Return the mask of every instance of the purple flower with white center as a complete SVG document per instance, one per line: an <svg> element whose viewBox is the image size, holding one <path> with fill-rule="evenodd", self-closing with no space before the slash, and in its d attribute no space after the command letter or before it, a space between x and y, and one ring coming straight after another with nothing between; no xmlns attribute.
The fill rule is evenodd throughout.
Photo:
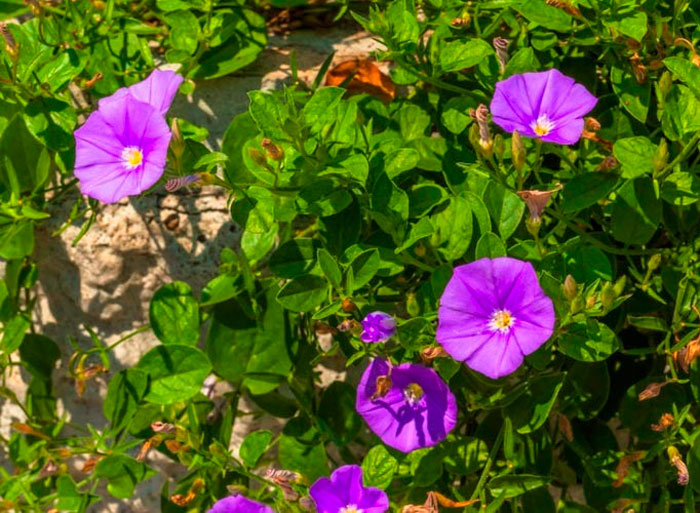
<svg viewBox="0 0 700 513"><path fill-rule="evenodd" d="M506 257L492 259L484 258L456 268L441 297L438 317L437 340L455 360L462 361L472 369L494 379L510 374L521 365L525 356L535 351L546 342L553 333L555 318L553 305L540 286L534 269L530 263Z"/></svg>
<svg viewBox="0 0 700 513"><path fill-rule="evenodd" d="M396 331L396 320L390 315L381 311L377 311L368 314L361 322L362 323L363 331L360 338L365 342L377 343L386 341L394 335Z"/></svg>
<svg viewBox="0 0 700 513"><path fill-rule="evenodd" d="M247 498L241 495L234 495L218 500L207 513L274 513L274 510L269 506Z"/></svg>
<svg viewBox="0 0 700 513"><path fill-rule="evenodd" d="M317 513L385 513L389 508L389 499L383 490L371 487L364 487L362 481L362 468L356 465L348 465L337 468L332 474L330 478L323 477L318 479L310 488L309 492L316 505Z"/></svg>
<svg viewBox="0 0 700 513"><path fill-rule="evenodd" d="M139 194L153 185L160 179L164 171L171 133L164 116L182 78L171 72L154 72L146 80L129 88L121 89L114 95L100 101L99 109L91 114L86 123L75 132L76 146L75 173L83 193L105 203L114 203L127 196Z"/></svg>
<svg viewBox="0 0 700 513"><path fill-rule="evenodd" d="M570 145L578 142L584 127L583 116L592 110L598 100L583 86L555 69L543 72L518 74L496 84L496 88L490 106L493 121L506 131L511 132L516 131L525 136L559 144Z"/></svg>
<svg viewBox="0 0 700 513"><path fill-rule="evenodd" d="M457 417L457 409L455 397L445 383L433 369L418 364L406 363L390 368L388 363L381 359L374 359L363 374L357 391L356 410L364 419L372 430L386 444L405 453L421 448L429 447L440 443L456 425Z"/></svg>

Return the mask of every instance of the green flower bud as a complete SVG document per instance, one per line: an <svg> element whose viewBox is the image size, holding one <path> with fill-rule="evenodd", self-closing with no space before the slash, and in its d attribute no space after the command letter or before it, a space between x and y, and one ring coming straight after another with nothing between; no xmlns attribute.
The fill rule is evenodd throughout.
<svg viewBox="0 0 700 513"><path fill-rule="evenodd" d="M565 296L569 301L573 301L576 297L578 293L578 285L572 275L568 274L566 277L562 286L562 289Z"/></svg>
<svg viewBox="0 0 700 513"><path fill-rule="evenodd" d="M514 166L518 172L522 171L525 164L526 158L526 151L524 146L520 135L517 131L513 131L511 145L512 143L511 153L512 151L512 161Z"/></svg>

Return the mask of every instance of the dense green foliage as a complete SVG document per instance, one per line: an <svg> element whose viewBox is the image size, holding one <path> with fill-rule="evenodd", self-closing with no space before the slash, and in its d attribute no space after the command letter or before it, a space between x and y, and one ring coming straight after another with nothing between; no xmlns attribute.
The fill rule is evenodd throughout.
<svg viewBox="0 0 700 513"><path fill-rule="evenodd" d="M0 369L21 365L31 379L25 400L0 386L3 400L19 404L27 416L2 443L9 462L0 479L0 497L19 511L83 511L97 500L101 484L114 498L129 499L155 472L138 450L158 451L187 468L184 479L163 489L162 512L204 511L231 486L282 511L301 511L299 503L284 501L280 487L260 487L267 466L297 471L305 477L297 492L342 463L361 463L366 484L385 489L397 511L409 504L423 504L430 490L456 501L479 497L487 512L696 511L694 493L700 493L699 369L697 362L700 222L700 59L693 48L700 40L700 2L684 0L495 0L491 1L411 0L323 6L367 29L387 46L376 57L393 62L391 77L400 90L391 102L321 84L329 59L313 85L294 80L281 91L251 91L249 111L233 119L217 152L204 148L204 130L179 119L184 141L173 174L218 173L215 183L230 192L231 217L242 229L240 245L221 252L219 272L199 295L183 282L168 283L151 299L150 328L162 344L142 356L137 366L111 373L104 403L105 428L75 435L58 416L51 377L64 343L46 338L32 319L39 270L32 259L35 226L48 217L47 204L73 192L74 128L92 108L76 99L75 88L94 100L141 79L159 62L181 63L182 92L192 91L198 81L236 72L256 59L268 40L261 6L211 0L34 2L35 15L20 25L10 25L7 47L0 58L0 257L7 262L0 288ZM355 413L355 380L320 385L317 364L339 355L355 377L371 357L385 351L397 362L418 361L421 350L434 345L438 301L455 265L504 255L532 262L557 312L556 334L514 374L494 382L445 357L432 363L457 397L460 423L442 444L405 455L384 446ZM496 82L514 74L556 68L583 84L600 100L592 115L601 126L570 148L522 138L522 148L493 124L493 149L484 152L468 109L489 103ZM378 309L393 314L399 322L397 337L383 348L362 343L354 332L337 329L342 322ZM241 397L248 397L259 411L282 419L282 432L254 431L243 440L238 459L228 451ZM90 368L110 369L110 348L92 331L93 348L66 347L73 355L68 370L79 383L90 379ZM532 222L518 190L551 190L560 185L538 224ZM99 203L78 195L66 225L81 222L85 233L99 214ZM221 398L201 394L202 384L211 372L231 386ZM509 60L502 72L491 42L496 36L509 39ZM94 470L69 473L66 466L77 454L93 458ZM0 2L4 19L28 10L24 2ZM678 485L679 459L688 464L690 483ZM172 423L176 429L154 433L153 422Z"/></svg>

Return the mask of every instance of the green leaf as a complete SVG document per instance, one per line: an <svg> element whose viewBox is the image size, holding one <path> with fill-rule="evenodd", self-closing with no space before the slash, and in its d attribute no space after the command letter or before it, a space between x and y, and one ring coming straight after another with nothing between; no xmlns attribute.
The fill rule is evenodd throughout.
<svg viewBox="0 0 700 513"><path fill-rule="evenodd" d="M0 225L0 258L11 260L20 259L33 253L35 240L34 235L34 223L30 221L22 220L11 223Z"/></svg>
<svg viewBox="0 0 700 513"><path fill-rule="evenodd" d="M209 306L229 300L239 294L241 289L236 283L238 279L238 275L227 274L223 274L214 278L206 285L202 291L200 302L200 306Z"/></svg>
<svg viewBox="0 0 700 513"><path fill-rule="evenodd" d="M4 184L7 188L18 193L37 189L45 183L48 178L50 160L47 152L27 128L23 116L15 116L3 133L0 139L0 183ZM0 249L5 245L0 243Z"/></svg>
<svg viewBox="0 0 700 513"><path fill-rule="evenodd" d="M24 367L33 377L46 380L51 378L57 362L61 357L61 353L57 344L51 339L45 336L32 333L25 335L19 348L19 352L22 363Z"/></svg>
<svg viewBox="0 0 700 513"><path fill-rule="evenodd" d="M260 15L246 8L242 8L224 14L222 24L232 35L226 39L226 44L213 47L205 51L199 58L196 64L188 74L188 78L199 79L212 79L232 73L252 64L267 45L267 33L265 19Z"/></svg>
<svg viewBox="0 0 700 513"><path fill-rule="evenodd" d="M107 489L111 495L119 499L127 499L133 496L136 485L154 476L156 472L144 464L124 454L112 454L101 459L97 464L95 468L95 476L100 479L107 479Z"/></svg>
<svg viewBox="0 0 700 513"><path fill-rule="evenodd" d="M506 247L502 240L496 235L491 232L486 232L478 240L475 251L475 259L486 258L494 259L492 258L502 257L507 255Z"/></svg>
<svg viewBox="0 0 700 513"><path fill-rule="evenodd" d="M586 363L577 361L569 368L563 389L560 394L562 398L560 402L562 410L569 416L575 416L584 420L593 419L604 406L608 399L610 390L610 378L606 362Z"/></svg>
<svg viewBox="0 0 700 513"><path fill-rule="evenodd" d="M110 380L103 406L103 411L105 418L111 422L111 426L113 430L117 430L127 425L135 413L141 400L146 392L148 385L148 377L145 373L134 368L121 371Z"/></svg>
<svg viewBox="0 0 700 513"><path fill-rule="evenodd" d="M672 141L679 141L687 134L694 133L700 129L700 100L689 88L682 85L676 85L666 96L663 103L662 120L662 127L665 135Z"/></svg>
<svg viewBox="0 0 700 513"><path fill-rule="evenodd" d="M663 200L673 205L682 206L686 206L696 203L700 197L700 179L694 174L683 172L675 172L665 178L662 184L660 195Z"/></svg>
<svg viewBox="0 0 700 513"><path fill-rule="evenodd" d="M473 229L473 218L469 200L461 195L450 199L449 203L445 209L431 217L431 223L435 230L431 242L445 258L451 261L461 258L470 246Z"/></svg>
<svg viewBox="0 0 700 513"><path fill-rule="evenodd" d="M487 57L493 54L494 50L486 41L479 39L471 39L467 40L459 40L446 43L440 53L440 67L445 72L450 72L457 71L475 66Z"/></svg>
<svg viewBox="0 0 700 513"><path fill-rule="evenodd" d="M618 191L618 196L612 205L612 213L611 234L617 240L626 244L646 244L652 237L656 231L661 220L661 205L657 184L649 177L641 177L634 180L627 180Z"/></svg>
<svg viewBox="0 0 700 513"><path fill-rule="evenodd" d="M417 165L420 159L420 154L415 149L407 148L402 148L395 150L385 156L385 171L392 180L402 173L414 169Z"/></svg>
<svg viewBox="0 0 700 513"><path fill-rule="evenodd" d="M496 225L503 241L507 241L517 228L525 209L525 204L518 195L506 189L501 185L495 182L489 182L483 197L492 219Z"/></svg>
<svg viewBox="0 0 700 513"><path fill-rule="evenodd" d="M561 9L547 5L544 0L526 0L515 7L522 15L530 21L549 29L561 32L567 32L571 30L572 17Z"/></svg>
<svg viewBox="0 0 700 513"><path fill-rule="evenodd" d="M361 418L355 413L356 389L345 382L335 381L324 392L318 410L318 418L328 430L332 440L336 445L341 446L348 444L355 438L363 424Z"/></svg>
<svg viewBox="0 0 700 513"><path fill-rule="evenodd" d="M284 307L289 310L297 312L308 312L313 310L324 302L328 295L329 284L321 277L314 275L302 275L292 280L283 286L279 291L277 295L277 301Z"/></svg>
<svg viewBox="0 0 700 513"><path fill-rule="evenodd" d="M283 278L294 278L311 270L315 263L315 258L316 246L313 239L307 238L298 238L289 241L281 245L272 255L269 262L270 270L276 275Z"/></svg>
<svg viewBox="0 0 700 513"><path fill-rule="evenodd" d="M365 486L386 489L390 486L399 467L398 462L388 451L384 446L380 444L372 447L365 456L362 463L362 470L363 482Z"/></svg>
<svg viewBox="0 0 700 513"><path fill-rule="evenodd" d="M391 31L392 39L400 48L412 49L418 40L420 33L420 28L417 20L415 14L407 9L404 2L399 1L390 3L387 9L387 18Z"/></svg>
<svg viewBox="0 0 700 513"><path fill-rule="evenodd" d="M590 283L597 279L601 279L607 281L613 281L613 276L612 267L608 258L605 253L596 247L582 243L576 245L572 248L565 251L562 255L566 265L567 272L572 275L578 283Z"/></svg>
<svg viewBox="0 0 700 513"><path fill-rule="evenodd" d="M647 31L647 16L645 12L640 10L631 13L627 13L618 20L606 23L611 27L617 30L624 35L629 37L639 42L641 42Z"/></svg>
<svg viewBox="0 0 700 513"><path fill-rule="evenodd" d="M329 468L326 453L323 444L315 444L301 442L292 436L282 435L279 444L279 462L283 468L299 472L308 479L309 482L313 482L320 477L329 474Z"/></svg>
<svg viewBox="0 0 700 513"><path fill-rule="evenodd" d="M412 225L406 238L400 246L396 248L395 253L397 254L409 248L419 241L427 237L430 237L435 231L429 218L423 217L416 223Z"/></svg>
<svg viewBox="0 0 700 513"><path fill-rule="evenodd" d="M284 107L277 96L269 92L257 91L251 91L248 93L249 101L249 111L251 116L262 133L274 141L279 141L286 140L288 137L282 126L286 118L284 111Z"/></svg>
<svg viewBox="0 0 700 513"><path fill-rule="evenodd" d="M245 228L241 240L241 248L249 260L257 261L263 258L273 248L279 229L279 224L274 217L274 210L275 206L271 197L264 200L259 200L255 206L248 214L245 224Z"/></svg>
<svg viewBox="0 0 700 513"><path fill-rule="evenodd" d="M399 111L397 116L398 120L401 139L404 143L410 141L416 140L424 137L430 125L431 121L430 115L424 110L418 106L413 104L405 104Z"/></svg>
<svg viewBox="0 0 700 513"><path fill-rule="evenodd" d="M331 254L324 248L319 248L317 252L317 259L321 268L321 269L332 285L336 288L340 286L342 279L342 274L337 262Z"/></svg>
<svg viewBox="0 0 700 513"><path fill-rule="evenodd" d="M197 49L201 32L198 20L194 14L189 10L180 10L169 13L164 17L167 24L170 28L170 41L172 48L183 51L190 55L194 54Z"/></svg>
<svg viewBox="0 0 700 513"><path fill-rule="evenodd" d="M156 291L150 303L149 312L150 323L154 333L163 344L169 344L198 345L200 326L199 315L199 307L189 285L183 282L174 282L165 285Z"/></svg>
<svg viewBox="0 0 700 513"><path fill-rule="evenodd" d="M503 414L511 418L514 428L518 433L525 434L533 432L540 428L546 421L555 402L567 373L557 373L555 374L541 375L533 379L528 380L524 385L522 391L513 402L504 407Z"/></svg>
<svg viewBox="0 0 700 513"><path fill-rule="evenodd" d="M466 476L472 474L481 468L486 462L488 458L488 448L485 442L477 438L469 436L459 436L454 440L449 439L445 442L443 442L445 450L444 455L444 464L447 471L460 476Z"/></svg>
<svg viewBox="0 0 700 513"><path fill-rule="evenodd" d="M69 49L58 54L48 62L38 69L36 73L36 78L49 89L53 92L58 91L66 86L74 78L80 74L85 66L86 62L84 54L79 53L72 49Z"/></svg>
<svg viewBox="0 0 700 513"><path fill-rule="evenodd" d="M324 87L317 90L304 106L301 112L301 116L305 124L311 128L312 133L320 133L323 128L330 125L335 121L338 104L339 105L346 90L338 87Z"/></svg>
<svg viewBox="0 0 700 513"><path fill-rule="evenodd" d="M273 434L268 430L257 430L248 434L244 439L241 445L239 453L242 460L248 467L254 468L262 456L267 450L273 438Z"/></svg>
<svg viewBox="0 0 700 513"><path fill-rule="evenodd" d="M22 345L25 335L31 326L31 322L23 314L18 314L11 318L10 321L6 322L3 327L2 338L0 345L4 354L9 355L16 350Z"/></svg>
<svg viewBox="0 0 700 513"><path fill-rule="evenodd" d="M646 122L650 103L651 89L650 81L643 84L639 84L630 70L612 66L610 77L614 92L618 97L623 108L629 112L632 116L642 123Z"/></svg>
<svg viewBox="0 0 700 513"><path fill-rule="evenodd" d="M525 474L520 475L514 474L499 476L494 478L488 483L488 487L494 497L499 497L503 492L506 498L511 498L519 496L529 491L546 485L551 481L551 477Z"/></svg>
<svg viewBox="0 0 700 513"><path fill-rule="evenodd" d="M593 205L599 201L608 197L618 182L618 176L611 173L593 172L576 176L569 182L566 185L560 194L562 210L566 213L574 212Z"/></svg>
<svg viewBox="0 0 700 513"><path fill-rule="evenodd" d="M663 62L666 67L671 71L675 78L679 79L684 82L697 97L700 98L700 68L698 68L687 59L683 57L667 57Z"/></svg>
<svg viewBox="0 0 700 513"><path fill-rule="evenodd" d="M381 173L375 182L370 200L370 204L372 216L382 230L391 235L396 242L403 240L403 236L407 224L409 203L407 194L393 183L386 173Z"/></svg>
<svg viewBox="0 0 700 513"><path fill-rule="evenodd" d="M25 108L24 119L28 130L43 144L52 150L61 151L70 149L74 143L73 131L77 123L77 115L74 108L65 102L52 98L40 97L30 102Z"/></svg>
<svg viewBox="0 0 700 513"><path fill-rule="evenodd" d="M606 359L620 348L620 344L618 339L614 332L605 324L589 318L584 322L579 322L569 325L559 338L558 347L559 351L570 357L583 362L592 362L601 361Z"/></svg>
<svg viewBox="0 0 700 513"><path fill-rule="evenodd" d="M448 100L443 106L441 114L441 121L449 131L455 134L461 134L472 121L469 110L478 106L478 102L466 96L457 96Z"/></svg>
<svg viewBox="0 0 700 513"><path fill-rule="evenodd" d="M508 77L517 74L529 72L535 72L540 69L541 65L532 48L526 47L520 49L510 57L506 65L504 77Z"/></svg>
<svg viewBox="0 0 700 513"><path fill-rule="evenodd" d="M616 141L613 148L613 152L615 156L620 162L622 166L622 178L633 179L646 174L651 174L654 169L654 157L657 151L657 146L652 143L647 137L638 136L620 139Z"/></svg>
<svg viewBox="0 0 700 513"><path fill-rule="evenodd" d="M171 404L189 399L198 393L207 375L211 372L212 366L207 356L198 349L186 345L171 344L155 347L142 356L135 368L148 374L150 379L149 389L145 397L146 401L158 404Z"/></svg>
<svg viewBox="0 0 700 513"><path fill-rule="evenodd" d="M380 265L380 259L378 250L376 248L364 251L356 256L350 263L349 266L352 270L353 274L353 285L352 289L348 289L348 293L351 294L365 285L372 279L379 269Z"/></svg>

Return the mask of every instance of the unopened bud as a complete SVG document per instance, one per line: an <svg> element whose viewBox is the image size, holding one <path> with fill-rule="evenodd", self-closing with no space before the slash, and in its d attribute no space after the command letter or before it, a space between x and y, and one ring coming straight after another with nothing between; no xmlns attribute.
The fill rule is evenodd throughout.
<svg viewBox="0 0 700 513"><path fill-rule="evenodd" d="M578 293L578 285L572 275L568 274L565 278L562 288L563 292L565 296L569 301L573 301L576 297Z"/></svg>
<svg viewBox="0 0 700 513"><path fill-rule="evenodd" d="M278 161L284 158L284 152L282 148L274 143L268 138L263 138L260 145L264 148L267 153L268 157L274 161Z"/></svg>
<svg viewBox="0 0 700 513"><path fill-rule="evenodd" d="M626 284L626 275L623 275L616 281L613 287L614 298L617 299L624 291Z"/></svg>
<svg viewBox="0 0 700 513"><path fill-rule="evenodd" d="M613 303L616 298L613 284L610 282L606 282L603 286L600 293L600 300L603 307L607 310L611 307Z"/></svg>
<svg viewBox="0 0 700 513"><path fill-rule="evenodd" d="M503 161L503 156L505 152L505 140L501 134L497 134L493 139L493 150L495 155L499 161Z"/></svg>
<svg viewBox="0 0 700 513"><path fill-rule="evenodd" d="M676 468L677 472L677 481L679 485L684 486L689 483L689 474L688 469L682 459L678 450L673 446L669 446L667 449L667 454L668 454L670 463Z"/></svg>
<svg viewBox="0 0 700 513"><path fill-rule="evenodd" d="M658 89L660 97L659 100L662 105L665 99L665 98L671 90L673 85L672 75L669 71L665 71L661 76L658 82Z"/></svg>
<svg viewBox="0 0 700 513"><path fill-rule="evenodd" d="M648 384L644 390L638 394L638 401L644 401L656 397L660 394L661 388L669 383L665 382L660 383L656 382L653 382Z"/></svg>
<svg viewBox="0 0 700 513"><path fill-rule="evenodd" d="M507 51L509 43L507 39L501 37L497 37L492 41L499 63L500 74L504 74L508 60L508 51Z"/></svg>
<svg viewBox="0 0 700 513"><path fill-rule="evenodd" d="M526 151L522 139L520 135L517 131L513 131L511 145L512 143L511 153L512 151L512 161L515 168L518 172L522 171L526 161Z"/></svg>
<svg viewBox="0 0 700 513"><path fill-rule="evenodd" d="M489 126L488 122L489 118L489 111L486 105L482 104L475 109L470 110L470 115L476 122L476 127L472 126L470 133L470 140L475 148L488 159L492 154L493 150L493 140L490 134Z"/></svg>
<svg viewBox="0 0 700 513"><path fill-rule="evenodd" d="M341 308L344 312L349 313L353 312L357 310L357 306L356 305L352 300L351 298L347 297L342 300L341 304Z"/></svg>
<svg viewBox="0 0 700 513"><path fill-rule="evenodd" d="M527 231L535 238L539 237L538 236L539 232L542 222L541 218L534 218L530 217L525 221Z"/></svg>
<svg viewBox="0 0 700 513"><path fill-rule="evenodd" d="M648 272L652 272L656 270L660 265L662 260L662 258L661 254L657 253L656 253L650 257L647 264L647 270Z"/></svg>
<svg viewBox="0 0 700 513"><path fill-rule="evenodd" d="M0 23L0 34L5 41L6 44L5 49L13 60L17 59L19 52L19 48L17 43L10 31L6 23Z"/></svg>
<svg viewBox="0 0 700 513"><path fill-rule="evenodd" d="M661 141L657 150L652 160L653 168L655 174L665 168L668 162L669 156L668 146L667 142L665 138L661 138Z"/></svg>
<svg viewBox="0 0 700 513"><path fill-rule="evenodd" d="M572 315L577 313L583 310L584 306L584 300L581 296L577 296L572 300L570 308L570 312Z"/></svg>
<svg viewBox="0 0 700 513"><path fill-rule="evenodd" d="M181 131L179 127L179 123L177 118L173 118L171 122L171 139L170 148L173 154L177 159L181 158L184 153L185 147L185 143Z"/></svg>
<svg viewBox="0 0 700 513"><path fill-rule="evenodd" d="M420 306L418 302L415 293L409 292L406 296L406 310L410 315L415 317L420 315Z"/></svg>
<svg viewBox="0 0 700 513"><path fill-rule="evenodd" d="M266 154L262 151L256 148L248 147L248 152L251 158L255 164L261 166L265 167L269 167L267 161Z"/></svg>

